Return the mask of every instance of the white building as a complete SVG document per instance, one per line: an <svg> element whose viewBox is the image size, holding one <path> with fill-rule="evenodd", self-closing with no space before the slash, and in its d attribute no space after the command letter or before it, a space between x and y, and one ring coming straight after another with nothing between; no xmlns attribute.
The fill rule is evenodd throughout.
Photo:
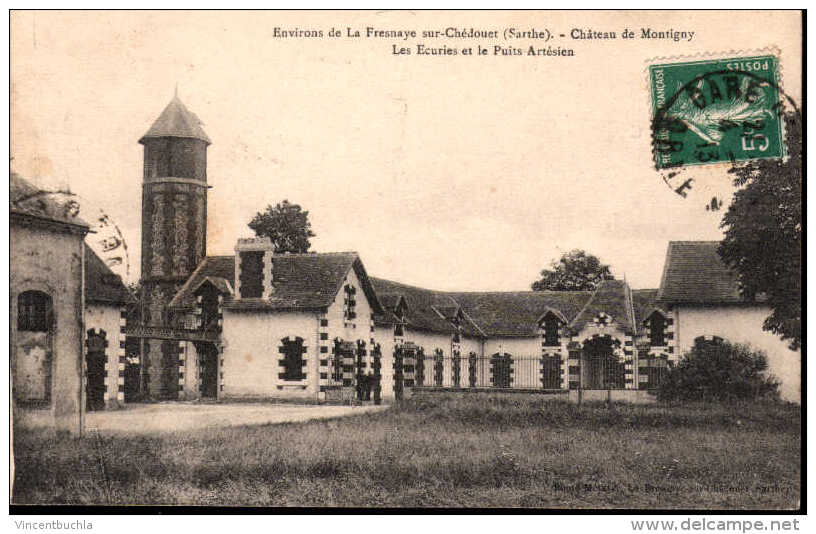
<svg viewBox="0 0 816 534"><path fill-rule="evenodd" d="M207 257L169 304L190 329L210 330L219 338L214 342L182 342L179 379L184 397L329 399L363 395L356 386L371 382L377 396L392 398L420 386L452 389L532 389L562 392L582 390L588 398L642 399L699 336L717 336L734 342L747 343L768 353L772 373L782 380L783 399L799 400L799 354L760 326L769 309L760 302L748 303L740 298L733 275L721 264L713 242L671 242L660 289L632 290L625 281L606 280L593 292L440 292L369 277L357 253L303 254L275 254L268 239L239 240L235 256Z"/></svg>

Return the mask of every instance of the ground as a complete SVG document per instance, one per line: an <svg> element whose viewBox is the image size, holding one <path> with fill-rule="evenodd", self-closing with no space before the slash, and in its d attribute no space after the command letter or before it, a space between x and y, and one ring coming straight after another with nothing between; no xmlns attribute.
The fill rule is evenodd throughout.
<svg viewBox="0 0 816 534"><path fill-rule="evenodd" d="M50 437L42 430L15 430L16 476L13 497L14 503L115 503L298 506L601 508L795 509L800 495L801 407L787 404L627 405L586 404L579 406L535 395L502 396L486 394L451 396L426 394L384 410L335 419L294 423L229 426L143 436L100 435L77 439Z"/></svg>
<svg viewBox="0 0 816 534"><path fill-rule="evenodd" d="M86 428L90 431L97 431L104 434L135 435L143 435L203 429L214 429L236 426L292 422L301 422L310 420L332 418L385 409L385 406L329 406L263 403L238 404L160 403L158 404L129 404L125 410L88 412L86 416ZM22 413L22 424L29 428L40 428L49 424L49 413L45 411L32 411Z"/></svg>

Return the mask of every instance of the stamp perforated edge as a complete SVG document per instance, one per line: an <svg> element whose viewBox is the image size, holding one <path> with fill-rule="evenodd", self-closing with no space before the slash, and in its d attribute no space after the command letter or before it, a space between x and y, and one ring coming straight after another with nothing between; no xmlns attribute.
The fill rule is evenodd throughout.
<svg viewBox="0 0 816 534"><path fill-rule="evenodd" d="M692 61L720 60L761 55L775 55L777 62L777 77L776 84L782 96L788 97L783 88L783 62L781 50L777 45L769 45L762 48L755 48L732 50L716 52L699 52L692 54L685 54L665 56L656 56L645 59L642 73L645 87L645 96L649 113L649 161L653 171L663 172L654 165L652 125L655 113L651 91L650 66L661 63L684 63ZM788 129L783 119L780 123L780 130L783 154L782 159L787 160L788 152L785 142ZM708 165L714 166L722 166L733 165L733 162L721 161Z"/></svg>

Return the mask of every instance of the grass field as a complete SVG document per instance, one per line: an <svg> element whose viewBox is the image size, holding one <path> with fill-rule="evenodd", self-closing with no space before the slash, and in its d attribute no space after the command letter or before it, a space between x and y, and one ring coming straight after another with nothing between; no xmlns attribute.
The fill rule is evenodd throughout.
<svg viewBox="0 0 816 534"><path fill-rule="evenodd" d="M41 431L15 430L16 476L13 499L15 503L248 505L263 506L625 508L789 509L798 507L800 487L800 407L777 404L668 406L652 405L573 405L532 395L511 396L473 395L465 396L423 395L386 411L326 421L226 428L147 437L56 438Z"/></svg>

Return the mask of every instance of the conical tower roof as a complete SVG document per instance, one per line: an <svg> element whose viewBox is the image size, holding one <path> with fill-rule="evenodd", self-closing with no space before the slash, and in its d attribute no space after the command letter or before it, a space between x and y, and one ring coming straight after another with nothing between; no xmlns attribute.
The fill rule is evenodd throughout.
<svg viewBox="0 0 816 534"><path fill-rule="evenodd" d="M197 115L186 108L176 94L174 97L148 131L139 141L142 145L145 139L150 138L171 137L200 139L209 145L211 142L201 126L201 122Z"/></svg>

